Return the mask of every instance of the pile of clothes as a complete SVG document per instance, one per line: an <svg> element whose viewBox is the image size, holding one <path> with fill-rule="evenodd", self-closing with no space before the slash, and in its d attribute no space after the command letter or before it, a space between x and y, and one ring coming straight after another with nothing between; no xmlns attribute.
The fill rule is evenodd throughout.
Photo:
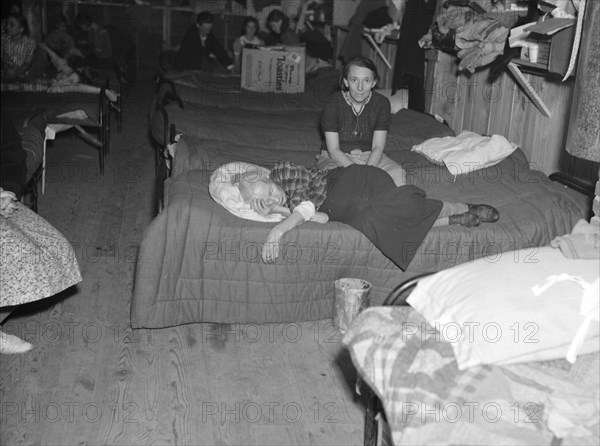
<svg viewBox="0 0 600 446"><path fill-rule="evenodd" d="M425 47L434 47L456 52L460 59L459 70L467 70L472 73L478 68L490 64L499 56L503 54L510 29L516 24L519 17L515 13L504 9L504 2L496 0L447 0L437 17L431 31L420 40L420 46Z"/></svg>

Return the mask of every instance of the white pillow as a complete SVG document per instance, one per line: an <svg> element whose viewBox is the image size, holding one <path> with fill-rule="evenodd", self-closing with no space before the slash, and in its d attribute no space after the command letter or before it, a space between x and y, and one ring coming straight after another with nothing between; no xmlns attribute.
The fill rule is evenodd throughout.
<svg viewBox="0 0 600 446"><path fill-rule="evenodd" d="M408 108L408 89L398 89L394 95L392 95L392 89L376 89L375 92L387 98L390 102L391 109L391 113L394 114L398 113L400 110Z"/></svg>
<svg viewBox="0 0 600 446"><path fill-rule="evenodd" d="M421 154L434 163L446 166L450 172L455 175L466 174L476 170L493 166L508 157L518 146L513 143L509 143L502 135L482 136L474 132L464 131L457 136L451 136L429 139L418 145L413 146L412 150Z"/></svg>
<svg viewBox="0 0 600 446"><path fill-rule="evenodd" d="M484 258L437 273L420 281L407 300L440 334L440 339L451 343L460 369L482 364L503 364L564 358L574 337L585 318L581 312L583 289L579 284L569 281L558 282L537 296L532 288L547 281L549 276L564 274L576 276L591 284L599 278L600 260L566 259L559 250L549 247L541 247L498 254L497 258ZM593 319L578 354L590 353L600 350L599 323Z"/></svg>
<svg viewBox="0 0 600 446"><path fill-rule="evenodd" d="M266 222L280 222L284 217L280 214L272 214L265 217L252 210L249 204L245 203L240 193L238 186L234 184L237 175L253 180L257 179L263 175L268 178L270 171L264 167L258 166L243 162L234 162L220 166L211 176L209 186L209 192L212 198L219 204L233 214L241 218L255 221Z"/></svg>

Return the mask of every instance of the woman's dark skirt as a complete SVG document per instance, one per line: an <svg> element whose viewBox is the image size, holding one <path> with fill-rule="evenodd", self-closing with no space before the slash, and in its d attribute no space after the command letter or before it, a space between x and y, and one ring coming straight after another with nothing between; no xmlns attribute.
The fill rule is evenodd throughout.
<svg viewBox="0 0 600 446"><path fill-rule="evenodd" d="M408 185L396 187L391 177L384 171L376 167L355 164L350 166L331 170L328 175L327 198L319 210L327 214L331 220L346 223L360 231L379 249L398 266L403 270L407 268L425 237L438 217L442 207L441 201L426 198L425 192L416 186Z"/></svg>

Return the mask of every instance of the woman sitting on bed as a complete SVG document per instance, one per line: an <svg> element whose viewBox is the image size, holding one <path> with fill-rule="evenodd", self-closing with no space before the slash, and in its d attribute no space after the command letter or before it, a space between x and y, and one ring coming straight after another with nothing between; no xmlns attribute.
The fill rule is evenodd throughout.
<svg viewBox="0 0 600 446"><path fill-rule="evenodd" d="M350 60L343 69L341 83L341 91L332 94L327 100L321 116L321 126L325 136L326 149L317 158L317 166L321 169L328 169L356 164L364 164L382 169L390 175L397 186L406 185L406 174L403 168L384 154L387 137L391 119L391 108L389 100L383 96L372 92L379 78L376 66L370 59L361 56Z"/></svg>
<svg viewBox="0 0 600 446"><path fill-rule="evenodd" d="M1 64L2 62L1 74L2 80L6 80L11 81L16 80L25 75L31 66L37 44L29 35L29 29L27 21L24 16L17 14L10 14L6 21L6 33L2 33L1 44Z"/></svg>
<svg viewBox="0 0 600 446"><path fill-rule="evenodd" d="M389 175L377 167L353 164L347 167L327 170L312 169L290 162L278 162L270 172L269 178L258 171L249 170L235 180L243 200L261 215L279 213L287 217L271 230L262 251L262 258L267 263L275 261L279 255L279 243L284 234L308 220L324 223L330 220L348 224L361 232L402 270L406 269L426 235L433 226L444 225L457 225L473 227L485 222L496 222L499 217L498 211L489 205L481 204L450 203L427 198L424 191L412 185L396 186Z"/></svg>

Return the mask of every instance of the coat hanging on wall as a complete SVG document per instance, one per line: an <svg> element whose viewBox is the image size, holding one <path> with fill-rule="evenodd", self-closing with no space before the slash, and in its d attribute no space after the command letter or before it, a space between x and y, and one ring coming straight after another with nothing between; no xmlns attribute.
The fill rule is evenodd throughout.
<svg viewBox="0 0 600 446"><path fill-rule="evenodd" d="M568 153L576 157L600 163L600 2L595 0L586 0L585 5L585 11L583 15L583 29L581 37L576 79L566 147Z"/></svg>

